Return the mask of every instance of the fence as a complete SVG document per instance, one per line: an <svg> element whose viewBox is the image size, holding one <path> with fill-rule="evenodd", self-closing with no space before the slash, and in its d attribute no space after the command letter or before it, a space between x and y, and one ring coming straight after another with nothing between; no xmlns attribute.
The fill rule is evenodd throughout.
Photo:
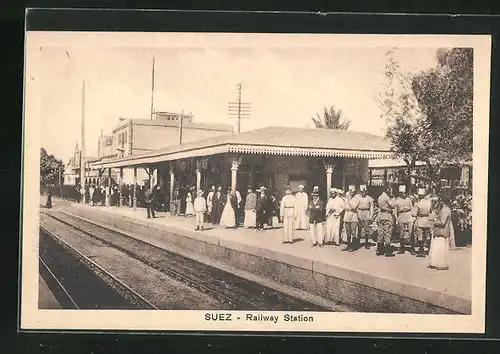
<svg viewBox="0 0 500 354"><path fill-rule="evenodd" d="M80 197L80 194L74 185L56 185L52 186L40 186L40 194L43 195L47 194L49 190L52 192L52 196L61 198L75 201L79 201Z"/></svg>

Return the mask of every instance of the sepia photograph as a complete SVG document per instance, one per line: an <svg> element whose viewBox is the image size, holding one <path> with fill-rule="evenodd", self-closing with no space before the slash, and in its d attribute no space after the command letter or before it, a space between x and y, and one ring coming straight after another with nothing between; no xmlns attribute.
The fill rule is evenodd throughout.
<svg viewBox="0 0 500 354"><path fill-rule="evenodd" d="M486 231L491 42L490 36L199 33L77 32L26 32L23 160L21 327L27 329L378 332L421 332L484 333L486 268Z"/></svg>

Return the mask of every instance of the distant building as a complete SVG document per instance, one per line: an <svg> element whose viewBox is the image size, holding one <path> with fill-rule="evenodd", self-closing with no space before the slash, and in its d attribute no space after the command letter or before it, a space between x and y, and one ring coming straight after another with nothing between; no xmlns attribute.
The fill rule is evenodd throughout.
<svg viewBox="0 0 500 354"><path fill-rule="evenodd" d="M65 166L64 173L64 185L75 185L80 184L80 172L81 152L77 143L75 149L73 155ZM91 164L96 163L103 159L99 157L86 157L85 160L85 183L93 183L97 185L101 185L102 184L107 185L109 176L102 175L102 172L99 170L91 168ZM112 179L116 178L116 171L112 175Z"/></svg>
<svg viewBox="0 0 500 354"><path fill-rule="evenodd" d="M98 141L98 152L97 156L100 157L104 157L113 155L115 152L113 148L113 137L111 136L104 136L101 130L101 135Z"/></svg>
<svg viewBox="0 0 500 354"><path fill-rule="evenodd" d="M180 129L181 123L181 114L168 112L155 112L152 119L119 118L119 122L112 130L111 135L101 135L98 142L98 157L103 162L110 159L121 158L146 153L165 148L170 146L179 145L182 138L182 143L186 143L227 134L233 132L233 125L222 124L200 123L193 122L193 116L191 113L182 115L182 134ZM124 183L129 184L133 183L133 171L130 169L124 169ZM150 178L145 169L139 169L137 179L140 183ZM156 173L153 179L156 180Z"/></svg>

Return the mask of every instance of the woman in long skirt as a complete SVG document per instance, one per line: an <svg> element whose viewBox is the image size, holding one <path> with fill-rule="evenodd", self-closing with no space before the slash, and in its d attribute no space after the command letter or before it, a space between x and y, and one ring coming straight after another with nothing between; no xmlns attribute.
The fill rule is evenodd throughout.
<svg viewBox="0 0 500 354"><path fill-rule="evenodd" d="M434 223L434 231L432 235L432 241L429 254L430 261L429 262L429 268L440 270L446 270L449 268L448 259L449 244L450 234L451 212L449 198L443 197L441 200L441 207L439 211L435 222Z"/></svg>
<svg viewBox="0 0 500 354"><path fill-rule="evenodd" d="M186 216L190 216L194 215L194 210L192 193L192 189L188 191L186 197L186 213L185 211Z"/></svg>
<svg viewBox="0 0 500 354"><path fill-rule="evenodd" d="M237 202L236 195L232 192L230 188L228 188L228 191L224 198L225 205L224 206L220 221L220 226L228 228L236 228L236 222L235 211L237 206Z"/></svg>

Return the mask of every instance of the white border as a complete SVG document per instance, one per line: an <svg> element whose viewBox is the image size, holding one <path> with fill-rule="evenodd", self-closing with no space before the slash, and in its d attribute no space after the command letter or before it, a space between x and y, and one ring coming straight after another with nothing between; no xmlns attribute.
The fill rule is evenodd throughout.
<svg viewBox="0 0 500 354"><path fill-rule="evenodd" d="M486 236L490 79L491 51L491 35L363 35L255 34L145 33L83 33L27 32L26 37L26 69L24 133L24 165L22 245L22 260L21 329L114 330L190 330L253 331L378 332L472 333L484 333L485 314ZM38 271L39 169L40 127L42 123L37 114L41 105L39 92L41 88L38 82L30 79L31 68L36 62L37 49L42 45L65 45L94 46L105 45L113 47L128 46L162 46L167 42L169 46L184 47L203 46L218 47L239 46L320 47L327 44L332 47L332 41L336 47L474 47L474 148L473 171L474 193L472 267L472 315L363 314L359 313L314 313L315 322L289 323L281 321L277 324L255 323L240 321L210 323L204 321L205 311L171 311L45 310L38 310ZM282 315L283 311L268 313ZM233 311L234 317L240 312Z"/></svg>

